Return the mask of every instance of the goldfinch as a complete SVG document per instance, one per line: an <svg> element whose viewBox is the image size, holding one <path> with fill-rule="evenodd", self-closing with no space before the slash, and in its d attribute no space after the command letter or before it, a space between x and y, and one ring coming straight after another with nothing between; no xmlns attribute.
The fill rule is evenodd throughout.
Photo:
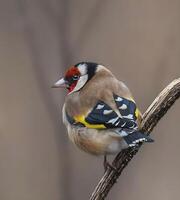
<svg viewBox="0 0 180 200"><path fill-rule="evenodd" d="M139 127L142 117L140 112L136 105L131 93L127 86L122 82L116 79L116 77L104 66L96 63L88 62L81 62L69 68L64 77L56 82L53 87L57 88L61 87L65 87L68 91L62 111L63 117L63 122L66 126L69 137L73 143L77 145L81 149L89 153L97 155L105 155L118 153L122 150L130 147L134 147L143 142L154 142L150 137L139 131Z"/></svg>

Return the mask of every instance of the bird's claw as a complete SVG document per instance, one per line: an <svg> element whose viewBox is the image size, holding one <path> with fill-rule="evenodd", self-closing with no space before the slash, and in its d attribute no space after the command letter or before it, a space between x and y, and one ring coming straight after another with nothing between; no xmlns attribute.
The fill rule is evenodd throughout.
<svg viewBox="0 0 180 200"><path fill-rule="evenodd" d="M104 169L105 171L109 168L116 172L117 174L118 172L118 171L116 167L111 164L107 161L106 154L104 157L104 164L103 162L104 166Z"/></svg>

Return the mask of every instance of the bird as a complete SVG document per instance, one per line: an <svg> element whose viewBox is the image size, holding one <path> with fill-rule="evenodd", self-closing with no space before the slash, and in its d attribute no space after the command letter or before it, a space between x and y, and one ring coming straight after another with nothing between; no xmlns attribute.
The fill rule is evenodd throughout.
<svg viewBox="0 0 180 200"><path fill-rule="evenodd" d="M104 164L105 170L108 166L113 167L107 160L106 155L116 154L125 149L130 148L135 148L140 144L144 142L153 142L154 140L140 130L140 124L142 120L142 115L136 104L136 103L128 87L122 81L118 80L108 68L101 64L93 62L80 62L69 67L65 73L64 77L55 82L52 88L65 88L68 90L62 110L62 118L67 130L70 140L82 150L93 155L104 155Z"/></svg>

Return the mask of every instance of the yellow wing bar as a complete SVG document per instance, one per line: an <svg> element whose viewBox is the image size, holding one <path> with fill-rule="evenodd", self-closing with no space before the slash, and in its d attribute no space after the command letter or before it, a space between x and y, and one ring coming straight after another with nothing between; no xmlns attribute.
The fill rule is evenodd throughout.
<svg viewBox="0 0 180 200"><path fill-rule="evenodd" d="M95 129L105 129L106 127L102 124L89 124L89 123L85 121L85 116L83 115L77 115L79 116L75 116L74 118L76 122L78 122L82 123L85 127Z"/></svg>

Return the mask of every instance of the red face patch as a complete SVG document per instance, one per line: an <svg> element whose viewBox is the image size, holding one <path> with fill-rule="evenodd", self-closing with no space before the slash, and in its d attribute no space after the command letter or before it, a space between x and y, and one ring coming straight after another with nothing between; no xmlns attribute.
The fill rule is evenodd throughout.
<svg viewBox="0 0 180 200"><path fill-rule="evenodd" d="M67 88L69 92L74 91L72 90L76 87L78 80L77 76L78 77L81 75L77 67L73 66L70 68L69 68L65 74L65 79L68 83L68 87Z"/></svg>
<svg viewBox="0 0 180 200"><path fill-rule="evenodd" d="M80 75L80 73L77 67L73 66L70 68L69 68L65 74L65 78L70 78L75 75Z"/></svg>

